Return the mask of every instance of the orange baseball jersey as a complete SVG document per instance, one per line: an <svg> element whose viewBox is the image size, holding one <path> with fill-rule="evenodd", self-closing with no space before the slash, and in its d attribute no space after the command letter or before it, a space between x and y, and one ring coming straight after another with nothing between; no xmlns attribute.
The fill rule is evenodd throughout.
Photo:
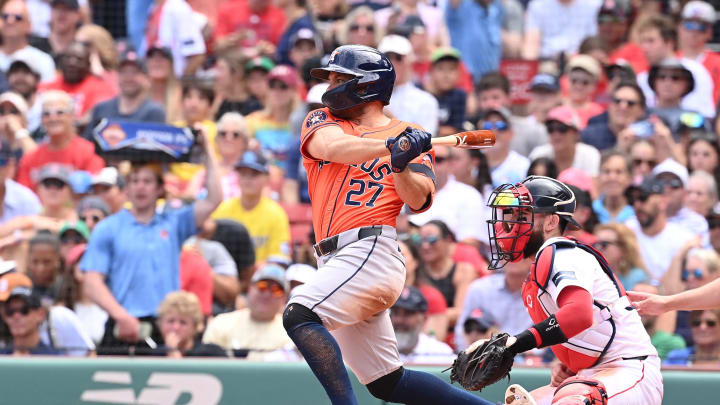
<svg viewBox="0 0 720 405"><path fill-rule="evenodd" d="M346 134L364 137L383 139L397 136L409 126L422 129L416 125L394 119L386 126L373 128L356 125L349 121L333 116L327 107L309 112L303 124L301 138L301 152L308 179L308 186L312 207L314 232L317 241L357 227L376 225L384 225L395 226L397 217L404 204L398 195L395 188L389 155L358 165L351 165L319 160L307 154L305 144L318 129L332 125L339 126ZM424 165L428 169L426 175L433 173L434 152L432 150L414 159L411 163Z"/></svg>

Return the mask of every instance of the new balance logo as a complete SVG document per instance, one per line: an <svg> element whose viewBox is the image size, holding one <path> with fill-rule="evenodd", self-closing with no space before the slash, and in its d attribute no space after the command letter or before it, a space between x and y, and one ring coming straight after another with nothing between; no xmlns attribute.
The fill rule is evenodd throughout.
<svg viewBox="0 0 720 405"><path fill-rule="evenodd" d="M136 397L134 388L130 386L132 382L131 372L99 371L93 375L93 381L98 383L124 385L129 387L91 390L84 391L81 395L81 401L88 403L118 404L125 405L176 405L183 396L182 405L217 405L222 397L222 384L219 379L210 374L188 373L169 373L155 372L151 374L145 386Z"/></svg>

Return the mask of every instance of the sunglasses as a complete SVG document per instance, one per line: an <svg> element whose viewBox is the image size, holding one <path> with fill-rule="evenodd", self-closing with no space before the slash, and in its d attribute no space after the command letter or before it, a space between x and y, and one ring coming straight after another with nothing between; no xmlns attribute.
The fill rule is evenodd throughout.
<svg viewBox="0 0 720 405"><path fill-rule="evenodd" d="M684 76L682 74L676 73L661 73L657 75L657 80L670 80L676 82L684 80Z"/></svg>
<svg viewBox="0 0 720 405"><path fill-rule="evenodd" d="M11 13L2 13L2 17L3 21L8 22L19 22L24 20L23 15L19 14Z"/></svg>
<svg viewBox="0 0 720 405"><path fill-rule="evenodd" d="M448 156L435 156L435 163L442 163L450 160L450 157Z"/></svg>
<svg viewBox="0 0 720 405"><path fill-rule="evenodd" d="M44 187L49 188L61 189L67 186L67 183L59 179L51 178L46 179L42 180L40 184Z"/></svg>
<svg viewBox="0 0 720 405"><path fill-rule="evenodd" d="M685 20L681 23L686 30L691 31L704 32L708 30L710 26L709 25L702 22L690 20Z"/></svg>
<svg viewBox="0 0 720 405"><path fill-rule="evenodd" d="M675 190L683 188L683 185L681 180L676 178L673 178L669 179L663 179L662 181L663 185L670 188Z"/></svg>
<svg viewBox="0 0 720 405"><path fill-rule="evenodd" d="M431 245L431 246L437 243L440 239L438 236L427 236L429 237L421 238L420 239L420 243L422 244L427 243Z"/></svg>
<svg viewBox="0 0 720 405"><path fill-rule="evenodd" d="M702 280L704 277L702 270L698 268L693 270L689 270L684 268L682 271L681 277L682 281L687 281L689 280L691 276L697 280Z"/></svg>
<svg viewBox="0 0 720 405"><path fill-rule="evenodd" d="M559 122L551 122L546 124L546 128L548 133L553 133L555 132L563 134L567 133L571 128L570 126L563 124Z"/></svg>
<svg viewBox="0 0 720 405"><path fill-rule="evenodd" d="M692 327L699 327L704 323L708 328L712 328L717 326L717 321L713 320L694 320L690 323Z"/></svg>
<svg viewBox="0 0 720 405"><path fill-rule="evenodd" d="M85 216L79 216L79 219L87 224L87 223L91 221L94 223L96 223L100 221L101 219L99 216L95 215L89 215Z"/></svg>
<svg viewBox="0 0 720 405"><path fill-rule="evenodd" d="M571 77L570 79L570 83L573 85L575 85L579 84L583 86L587 86L591 84L593 82L592 81L588 79L574 78Z"/></svg>
<svg viewBox="0 0 720 405"><path fill-rule="evenodd" d="M612 103L616 105L626 104L629 107L633 107L639 104L639 102L634 100L625 99L614 97L613 96Z"/></svg>
<svg viewBox="0 0 720 405"><path fill-rule="evenodd" d="M272 295L274 297L278 298L284 296L284 290L279 284L262 280L256 283L255 286L258 290L263 293L269 291Z"/></svg>
<svg viewBox="0 0 720 405"><path fill-rule="evenodd" d="M369 32L374 32L375 29L373 25L365 25L353 24L349 26L349 30L354 32L360 30L361 28L364 29Z"/></svg>
<svg viewBox="0 0 720 405"><path fill-rule="evenodd" d="M645 203L649 198L651 194L647 192L643 191L637 191L633 193L631 193L627 196L629 205L634 205L636 201L637 202Z"/></svg>
<svg viewBox="0 0 720 405"><path fill-rule="evenodd" d="M632 160L632 162L633 166L637 167L643 165L647 165L651 167L653 167L658 163L654 160L650 159L643 159L637 158Z"/></svg>
<svg viewBox="0 0 720 405"><path fill-rule="evenodd" d="M275 80L274 80L270 82L269 87L270 89L274 89L285 90L289 89L289 86L282 82Z"/></svg>
<svg viewBox="0 0 720 405"><path fill-rule="evenodd" d="M11 107L5 108L0 107L0 116L13 115L18 115L20 114L18 110L14 108Z"/></svg>
<svg viewBox="0 0 720 405"><path fill-rule="evenodd" d="M13 316L17 313L19 313L24 316L27 316L30 312L31 308L27 305L23 305L23 306L15 308L6 307L5 310L5 316L9 318Z"/></svg>
<svg viewBox="0 0 720 405"><path fill-rule="evenodd" d="M618 245L617 241L599 240L598 241L592 244L592 247L598 250L603 250L608 248L609 246L614 245Z"/></svg>
<svg viewBox="0 0 720 405"><path fill-rule="evenodd" d="M482 129L487 130L495 130L502 131L507 130L509 126L507 122L503 121L484 121L481 126L482 126Z"/></svg>
<svg viewBox="0 0 720 405"><path fill-rule="evenodd" d="M244 133L236 131L229 131L219 130L217 133L220 137L228 139L237 139L243 137L244 137Z"/></svg>
<svg viewBox="0 0 720 405"><path fill-rule="evenodd" d="M42 116L45 117L56 116L60 116L64 115L68 113L67 109L48 109L42 111Z"/></svg>

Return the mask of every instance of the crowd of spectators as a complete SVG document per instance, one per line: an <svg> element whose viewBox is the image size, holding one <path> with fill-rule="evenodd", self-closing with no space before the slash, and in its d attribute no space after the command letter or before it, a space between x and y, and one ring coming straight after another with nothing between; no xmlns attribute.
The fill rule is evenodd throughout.
<svg viewBox="0 0 720 405"><path fill-rule="evenodd" d="M716 120L720 98L720 34L715 1L584 0L124 0L125 16L107 16L106 2L6 0L0 2L0 352L8 354L210 356L286 362L302 358L283 330L279 314L293 289L314 276L313 238L305 170L299 150L299 135L307 113L319 107L327 85L310 76L310 69L323 65L337 45L358 44L375 47L392 61L397 77L386 115L418 124L437 137L475 128L494 131L497 145L483 152L435 147L436 192L433 206L421 215L403 211L397 221L400 249L406 261L406 287L391 312L400 352L406 362L446 364L469 343L497 331L516 333L531 325L519 292L532 263L523 259L494 274L487 271L488 240L486 199L492 188L537 174L556 178L572 186L579 204L575 216L584 229L569 229L567 234L601 251L626 288L668 294L703 285L720 275L720 120ZM106 119L192 128L200 153L189 162L131 163L103 153L96 143L96 128ZM720 366L720 313L696 310L642 318L654 344L668 364ZM537 350L517 360L529 364L553 361L550 352Z"/></svg>

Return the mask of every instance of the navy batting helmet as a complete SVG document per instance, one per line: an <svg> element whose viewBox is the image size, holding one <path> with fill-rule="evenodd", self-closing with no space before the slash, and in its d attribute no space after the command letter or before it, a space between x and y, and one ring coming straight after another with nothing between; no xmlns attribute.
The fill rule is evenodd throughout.
<svg viewBox="0 0 720 405"><path fill-rule="evenodd" d="M326 67L312 69L311 75L317 79L328 80L330 73L335 72L354 76L354 78L324 93L322 97L323 104L330 108L331 112L340 112L370 101L381 101L385 106L389 103L395 80L395 72L392 64L387 57L374 48L358 45L347 45L336 48L331 54Z"/></svg>

